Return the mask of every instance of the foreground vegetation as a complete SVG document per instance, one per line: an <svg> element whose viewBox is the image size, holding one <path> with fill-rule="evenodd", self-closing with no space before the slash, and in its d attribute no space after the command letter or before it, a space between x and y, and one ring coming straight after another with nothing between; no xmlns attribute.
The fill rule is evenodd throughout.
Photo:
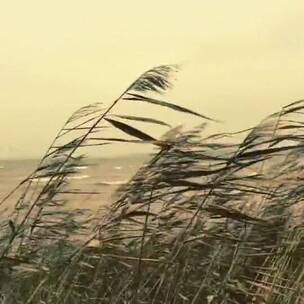
<svg viewBox="0 0 304 304"><path fill-rule="evenodd" d="M9 304L22 303L201 303L304 303L304 229L303 187L304 101L298 101L269 116L254 128L242 132L244 139L239 142L237 134L219 134L206 136L207 122L212 122L211 118L160 99L159 95L170 86L169 75L175 67L162 66L144 73L109 107L97 104L87 106L74 113L59 133L34 172L19 185L1 204L4 215L8 197L18 196L13 212L0 221L0 283L1 303ZM117 143L152 144L157 150L148 163L140 169L127 185L119 189L116 201L93 217L84 209L70 209L66 194L82 195L80 190L69 189L68 177L75 173L82 158L80 151L85 148ZM116 114L122 103L137 103L139 108L144 104L149 107L158 106L202 119L204 123L189 131L183 131L179 128L172 129L159 140L133 125L151 124L166 127L168 123L152 117ZM39 182L42 178L49 178L42 186ZM113 131L120 132L118 137L113 137Z"/></svg>

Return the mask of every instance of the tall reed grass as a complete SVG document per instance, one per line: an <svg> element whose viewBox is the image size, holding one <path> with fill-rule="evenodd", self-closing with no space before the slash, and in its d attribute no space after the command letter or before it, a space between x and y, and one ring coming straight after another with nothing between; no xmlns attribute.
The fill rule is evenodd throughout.
<svg viewBox="0 0 304 304"><path fill-rule="evenodd" d="M0 218L0 291L2 304L29 303L182 303L216 303L304 303L304 289L303 194L303 151L304 143L303 118L304 100L292 103L266 118L257 126L242 132L245 138L240 143L236 134L215 134L207 136L207 122L212 122L211 118L162 99L160 95L171 86L170 73L177 67L161 66L148 71L131 84L110 106L95 104L84 107L73 114L62 128L34 171L1 202L1 208L6 208L7 199L17 193L18 198L9 218ZM83 158L80 151L84 148L109 145L116 142L137 144L142 143L155 145L157 151L151 158L117 194L117 200L93 218L83 210L70 209L65 194L81 195L81 190L70 189L68 177L74 174ZM155 117L116 114L122 103L136 103L139 108L143 104L165 108L203 119L203 124L189 131L173 128L160 139L134 126L134 122L168 127L167 122ZM121 137L105 136L106 131L115 129L120 132ZM42 186L38 181L49 178Z"/></svg>

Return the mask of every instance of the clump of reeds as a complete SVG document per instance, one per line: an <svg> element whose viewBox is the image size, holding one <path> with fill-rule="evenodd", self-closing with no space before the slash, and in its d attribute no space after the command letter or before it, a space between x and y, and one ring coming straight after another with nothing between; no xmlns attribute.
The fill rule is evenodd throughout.
<svg viewBox="0 0 304 304"><path fill-rule="evenodd" d="M179 128L171 130L160 140L132 124L138 122L167 126L168 122L152 117L143 117L126 114L120 115L115 112L121 103L144 103L163 107L207 120L211 119L193 111L156 97L170 86L169 75L173 67L162 66L144 73L108 107L96 104L85 107L74 113L58 134L36 170L18 186L22 192L9 219L2 219L0 243L0 290L4 303L234 303L304 303L304 273L303 212L302 200L304 192L302 171L304 139L302 114L304 101L299 101L282 108L280 112L271 115L255 127L245 131L245 139L240 142L235 139L235 134L218 134L206 136L206 123L189 131L183 131ZM69 210L66 193L80 195L81 191L69 190L68 177L73 174L82 158L79 154L83 147L102 146L115 142L136 144L143 143L153 144L157 149L156 153L118 193L118 199L93 220L84 210ZM119 138L104 135L109 128L118 130L122 134ZM38 181L43 178L49 178L42 186Z"/></svg>

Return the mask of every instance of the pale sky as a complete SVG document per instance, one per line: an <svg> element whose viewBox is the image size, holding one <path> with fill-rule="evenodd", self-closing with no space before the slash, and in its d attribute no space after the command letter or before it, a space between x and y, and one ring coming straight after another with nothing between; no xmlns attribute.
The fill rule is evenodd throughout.
<svg viewBox="0 0 304 304"><path fill-rule="evenodd" d="M109 103L143 71L157 65L177 63L183 66L174 89L169 95L177 103L226 122L219 127L222 131L234 131L250 127L272 112L276 111L283 105L304 97L304 0L155 0L151 1L137 0L88 0L84 1L76 0L0 0L0 129L1 135L0 158L25 158L41 156L59 128L74 110L89 103L100 101Z"/></svg>

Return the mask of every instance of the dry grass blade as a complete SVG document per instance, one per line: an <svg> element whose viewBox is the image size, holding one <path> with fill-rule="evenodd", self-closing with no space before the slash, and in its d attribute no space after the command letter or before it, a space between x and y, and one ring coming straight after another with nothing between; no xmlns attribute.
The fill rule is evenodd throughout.
<svg viewBox="0 0 304 304"><path fill-rule="evenodd" d="M167 123L163 121L151 118L138 116L124 115L113 115L115 116L123 119L135 121L145 122L155 124L166 126L170 127L171 126Z"/></svg>
<svg viewBox="0 0 304 304"><path fill-rule="evenodd" d="M140 139L144 141L156 141L156 139L155 139L149 135L131 126L113 119L105 118L105 120L112 124L115 127L119 129L127 134Z"/></svg>
<svg viewBox="0 0 304 304"><path fill-rule="evenodd" d="M158 105L172 109L176 111L182 112L190 114L209 120L213 121L215 120L206 116L193 111L184 107L171 103L161 100L159 100L141 95L132 93L130 93L126 96L128 97L124 97L124 100L135 101L140 101L149 103L153 104Z"/></svg>

